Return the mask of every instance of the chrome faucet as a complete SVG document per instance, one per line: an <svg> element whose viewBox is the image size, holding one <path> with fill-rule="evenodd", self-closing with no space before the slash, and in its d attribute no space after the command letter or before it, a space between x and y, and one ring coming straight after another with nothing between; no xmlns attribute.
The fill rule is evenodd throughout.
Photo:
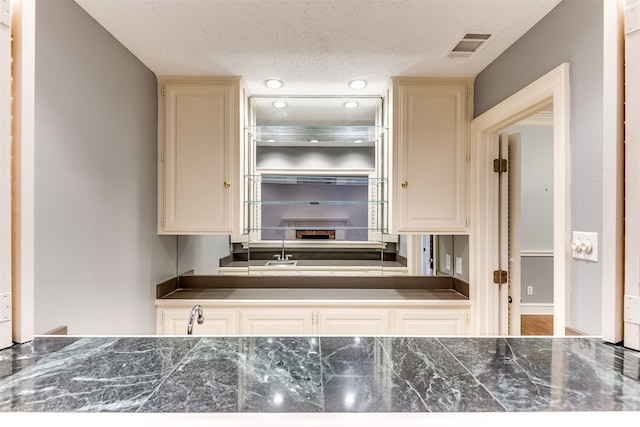
<svg viewBox="0 0 640 427"><path fill-rule="evenodd" d="M273 257L277 259L275 260L278 262L282 261L283 262L287 262L291 256L290 254L286 254L285 256L285 245L284 238L282 241L281 254L274 254Z"/></svg>
<svg viewBox="0 0 640 427"><path fill-rule="evenodd" d="M192 309L189 316L187 329L187 333L188 335L192 335L193 327L194 320L197 312L197 323L201 325L202 324L204 323L204 319L203 312L201 305L197 304Z"/></svg>

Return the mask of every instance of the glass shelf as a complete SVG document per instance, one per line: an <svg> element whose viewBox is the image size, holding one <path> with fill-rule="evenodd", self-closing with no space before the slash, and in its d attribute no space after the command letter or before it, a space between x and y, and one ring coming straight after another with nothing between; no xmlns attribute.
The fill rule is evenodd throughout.
<svg viewBox="0 0 640 427"><path fill-rule="evenodd" d="M278 201L271 200L267 201L257 200L248 200L244 203L251 205L264 205L262 206L271 205L320 205L372 205L370 204L383 205L387 203L387 202L383 200L370 200L354 201L332 200L328 201L298 200L276 200Z"/></svg>
<svg viewBox="0 0 640 427"><path fill-rule="evenodd" d="M307 230L321 231L344 230L358 230L377 231L386 232L387 229L382 227L351 226L329 226L325 227L321 226L308 226L266 226L251 228L252 227L247 228L247 231L262 231L269 230L273 231L284 230L284 231L291 230L298 230L302 229Z"/></svg>
<svg viewBox="0 0 640 427"><path fill-rule="evenodd" d="M313 175L291 174L272 174L247 174L245 177L249 183L287 184L301 184L332 185L380 185L387 182L387 178L381 178L364 176L342 175Z"/></svg>
<svg viewBox="0 0 640 427"><path fill-rule="evenodd" d="M375 144L386 131L386 127L376 126L249 126L247 129L258 145L272 144L307 143L313 141L317 143L350 144L363 144L368 145Z"/></svg>

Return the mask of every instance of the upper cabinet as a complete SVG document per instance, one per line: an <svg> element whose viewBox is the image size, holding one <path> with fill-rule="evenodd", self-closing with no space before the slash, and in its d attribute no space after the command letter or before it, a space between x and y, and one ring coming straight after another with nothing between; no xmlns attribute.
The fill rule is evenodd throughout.
<svg viewBox="0 0 640 427"><path fill-rule="evenodd" d="M468 232L468 124L470 113L472 80L443 80L408 78L393 78L385 101L380 97L361 97L356 99L297 97L282 99L248 97L240 77L160 77L159 81L158 176L158 234L230 234L253 240L298 240L296 230L311 230L304 237L332 239L334 229L338 240L384 240L386 233L409 233L460 234ZM323 234L316 231L329 229Z"/></svg>
<svg viewBox="0 0 640 427"><path fill-rule="evenodd" d="M240 78L159 78L158 178L158 234L230 234L239 232L241 219L242 155L246 95Z"/></svg>
<svg viewBox="0 0 640 427"><path fill-rule="evenodd" d="M439 233L456 234L468 232L468 150L467 135L471 104L471 80L433 80L410 78L397 78L392 80L389 96L391 102L388 112L392 129L392 175L391 198L393 233Z"/></svg>

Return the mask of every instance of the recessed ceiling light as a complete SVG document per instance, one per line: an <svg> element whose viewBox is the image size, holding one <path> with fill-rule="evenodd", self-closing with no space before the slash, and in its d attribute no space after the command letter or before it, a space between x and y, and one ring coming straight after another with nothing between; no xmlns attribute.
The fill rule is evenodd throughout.
<svg viewBox="0 0 640 427"><path fill-rule="evenodd" d="M277 141L274 139L269 139L267 140L266 141L266 142L271 143L273 143Z"/></svg>
<svg viewBox="0 0 640 427"><path fill-rule="evenodd" d="M350 109L358 107L359 103L355 101L348 101L344 103L343 102L343 106Z"/></svg>
<svg viewBox="0 0 640 427"><path fill-rule="evenodd" d="M364 143L363 142L363 140L356 140L354 141L353 142L353 143L358 144Z"/></svg>
<svg viewBox="0 0 640 427"><path fill-rule="evenodd" d="M289 105L284 101L275 101L271 104L276 108L285 108Z"/></svg>
<svg viewBox="0 0 640 427"><path fill-rule="evenodd" d="M263 82L266 87L274 89L278 89L282 87L283 87L284 83L283 81L275 79L268 79Z"/></svg>
<svg viewBox="0 0 640 427"><path fill-rule="evenodd" d="M312 143L319 143L320 141L316 139L313 139L308 142Z"/></svg>
<svg viewBox="0 0 640 427"><path fill-rule="evenodd" d="M348 81L348 86L352 89L361 89L367 86L367 82L366 80L362 80L358 79L360 80L353 80L349 82Z"/></svg>

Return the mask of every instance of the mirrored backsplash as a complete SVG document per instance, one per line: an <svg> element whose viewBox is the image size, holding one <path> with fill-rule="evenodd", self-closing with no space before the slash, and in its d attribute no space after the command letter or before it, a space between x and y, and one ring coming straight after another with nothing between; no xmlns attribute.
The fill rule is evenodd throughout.
<svg viewBox="0 0 640 427"><path fill-rule="evenodd" d="M469 282L469 239L467 235L386 235L379 241L358 241L327 239L310 239L300 238L251 241L247 238L221 235L178 236L177 275L191 274L198 275L341 275L353 276L400 275L424 276L443 275L454 277Z"/></svg>

